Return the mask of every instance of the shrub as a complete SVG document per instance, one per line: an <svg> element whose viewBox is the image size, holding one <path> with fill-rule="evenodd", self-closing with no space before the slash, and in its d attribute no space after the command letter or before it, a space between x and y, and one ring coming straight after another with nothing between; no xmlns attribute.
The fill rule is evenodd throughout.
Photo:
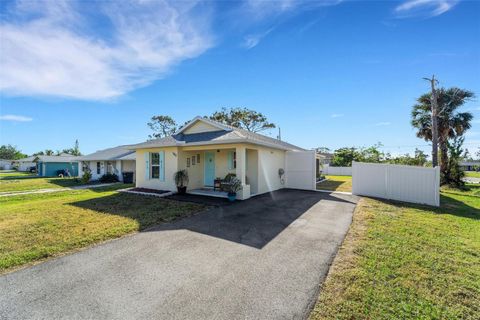
<svg viewBox="0 0 480 320"><path fill-rule="evenodd" d="M103 183L109 183L118 182L119 180L118 176L116 174L106 173L108 174L104 174L99 180Z"/></svg>
<svg viewBox="0 0 480 320"><path fill-rule="evenodd" d="M243 189L240 179L234 177L230 179L228 191L229 194L235 194L239 191Z"/></svg>
<svg viewBox="0 0 480 320"><path fill-rule="evenodd" d="M92 175L90 171L88 170L89 171L84 171L82 176L81 179L82 183L85 184L89 183L92 177Z"/></svg>

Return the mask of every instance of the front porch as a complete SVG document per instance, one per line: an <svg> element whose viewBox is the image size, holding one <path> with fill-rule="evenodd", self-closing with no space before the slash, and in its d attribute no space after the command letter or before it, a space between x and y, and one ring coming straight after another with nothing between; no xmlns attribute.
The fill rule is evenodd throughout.
<svg viewBox="0 0 480 320"><path fill-rule="evenodd" d="M191 190L187 190L187 193L193 195L207 196L221 198L228 198L228 192L224 191L214 190L213 188L209 188L205 187L204 188L200 188Z"/></svg>
<svg viewBox="0 0 480 320"><path fill-rule="evenodd" d="M215 181L224 180L229 176L234 176L240 180L243 188L237 194L237 199L243 200L258 192L258 151L241 145L231 146L225 145L207 148L206 146L198 147L187 147L179 150L179 161L178 168L187 170L189 177L189 182L187 188L189 194L217 197L222 198L227 198L227 189L219 190L214 188Z"/></svg>

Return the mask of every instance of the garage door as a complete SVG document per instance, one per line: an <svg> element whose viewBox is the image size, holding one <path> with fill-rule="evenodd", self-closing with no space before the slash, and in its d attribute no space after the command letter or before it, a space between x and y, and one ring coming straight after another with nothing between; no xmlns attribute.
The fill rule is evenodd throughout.
<svg viewBox="0 0 480 320"><path fill-rule="evenodd" d="M286 185L288 188L308 190L315 190L316 186L316 174L315 151L287 151L286 154L286 168L285 173L286 181Z"/></svg>

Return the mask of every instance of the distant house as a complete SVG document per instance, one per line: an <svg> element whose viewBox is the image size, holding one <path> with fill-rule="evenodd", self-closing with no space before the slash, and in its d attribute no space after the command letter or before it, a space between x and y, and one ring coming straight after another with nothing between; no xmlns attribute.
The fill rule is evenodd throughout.
<svg viewBox="0 0 480 320"><path fill-rule="evenodd" d="M36 158L36 156L30 156L30 157L19 159L14 161L14 167L19 171L25 172L30 171L30 170L32 167L36 167L36 162L34 161Z"/></svg>
<svg viewBox="0 0 480 320"><path fill-rule="evenodd" d="M471 161L464 161L460 162L460 166L463 170L468 171L475 171L480 169L480 160L473 160Z"/></svg>
<svg viewBox="0 0 480 320"><path fill-rule="evenodd" d="M79 172L79 166L78 157L69 154L63 153L56 156L48 156L44 155L32 156L14 161L18 164L18 171L30 171L30 167L35 167L37 172L37 176L49 177L53 177L57 176L62 172L67 170L71 176L78 176Z"/></svg>
<svg viewBox="0 0 480 320"><path fill-rule="evenodd" d="M320 164L325 165L330 165L333 159L334 154L333 153L317 152L317 159L319 159Z"/></svg>
<svg viewBox="0 0 480 320"><path fill-rule="evenodd" d="M316 181L315 152L306 150L302 148L280 140L226 125L201 117L196 117L173 135L130 146L129 149L136 151L136 186L144 188L177 191L173 176L177 170L187 170L189 177L187 192L195 194L201 194L217 196L225 196L216 188L220 180L228 181L226 177L234 175L239 179L242 185L242 190L237 193L237 199L248 199L250 196L269 192L283 188L290 188L314 190Z"/></svg>
<svg viewBox="0 0 480 320"><path fill-rule="evenodd" d="M131 173L133 177L133 181L135 181L135 151L127 148L127 146L119 146L98 151L88 155L82 156L79 159L82 163L80 170L82 171L87 167L90 169L93 180L97 180L106 173L116 174L119 178L120 181L123 181L123 173Z"/></svg>
<svg viewBox="0 0 480 320"><path fill-rule="evenodd" d="M9 170L13 168L12 162L14 161L12 160L4 159L0 159L0 170Z"/></svg>

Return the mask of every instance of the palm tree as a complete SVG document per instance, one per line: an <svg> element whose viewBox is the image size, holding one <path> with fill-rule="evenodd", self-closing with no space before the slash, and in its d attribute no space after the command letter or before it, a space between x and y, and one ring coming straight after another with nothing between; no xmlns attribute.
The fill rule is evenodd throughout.
<svg viewBox="0 0 480 320"><path fill-rule="evenodd" d="M443 176L443 183L449 182L448 171L448 140L461 136L471 127L472 114L468 112L459 112L458 109L474 96L473 92L453 87L447 89L443 88L437 89L438 113L438 136L440 152L440 169ZM431 93L423 95L417 99L418 103L414 105L411 113L412 117L411 123L413 127L417 129L417 137L422 138L426 141L432 141L431 120Z"/></svg>

